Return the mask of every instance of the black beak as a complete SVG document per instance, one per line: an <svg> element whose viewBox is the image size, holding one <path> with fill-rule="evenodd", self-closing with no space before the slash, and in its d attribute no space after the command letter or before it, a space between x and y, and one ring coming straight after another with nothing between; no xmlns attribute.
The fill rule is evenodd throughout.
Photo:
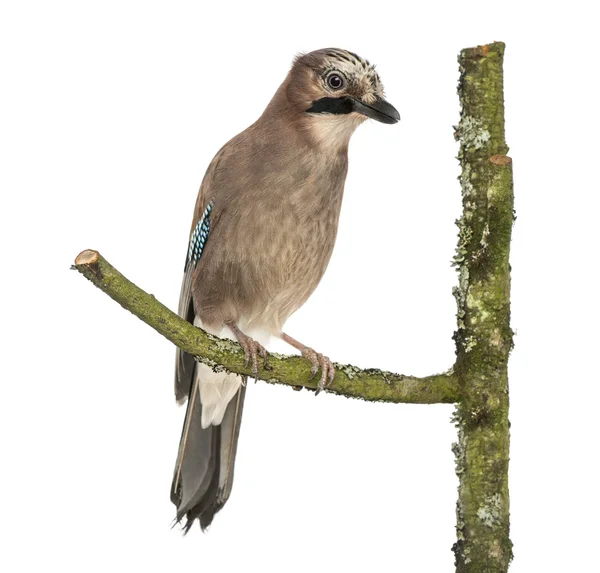
<svg viewBox="0 0 600 573"><path fill-rule="evenodd" d="M373 104L367 104L359 100L352 98L353 100L354 111L355 111L380 122L388 124L396 124L400 119L400 114L392 105L382 98L378 98Z"/></svg>
<svg viewBox="0 0 600 573"><path fill-rule="evenodd" d="M340 114L347 114L356 112L383 123L390 124L396 123L400 120L400 116L397 110L390 104L382 98L377 98L375 102L371 104L367 104L357 99L350 96L344 96L337 98L333 98L327 97L314 101L311 107L305 111L309 113Z"/></svg>

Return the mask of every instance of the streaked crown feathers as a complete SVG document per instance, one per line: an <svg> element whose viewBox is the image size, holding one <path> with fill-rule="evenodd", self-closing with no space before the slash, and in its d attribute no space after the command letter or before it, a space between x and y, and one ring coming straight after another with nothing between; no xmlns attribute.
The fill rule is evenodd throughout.
<svg viewBox="0 0 600 573"><path fill-rule="evenodd" d="M352 52L336 48L327 48L304 54L300 54L295 58L294 65L306 65L319 75L324 88L327 89L325 82L326 77L334 71L342 75L348 84L348 93L354 92L367 104L373 103L377 97L384 97L384 88L374 65Z"/></svg>

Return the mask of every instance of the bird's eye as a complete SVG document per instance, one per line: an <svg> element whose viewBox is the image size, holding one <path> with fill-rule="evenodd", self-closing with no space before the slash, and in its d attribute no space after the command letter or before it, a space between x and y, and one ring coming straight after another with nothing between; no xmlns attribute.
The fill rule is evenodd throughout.
<svg viewBox="0 0 600 573"><path fill-rule="evenodd" d="M333 73L334 74L330 74L327 78L327 84L330 88L334 90L338 90L342 88L344 85L344 81L342 77L340 75Z"/></svg>

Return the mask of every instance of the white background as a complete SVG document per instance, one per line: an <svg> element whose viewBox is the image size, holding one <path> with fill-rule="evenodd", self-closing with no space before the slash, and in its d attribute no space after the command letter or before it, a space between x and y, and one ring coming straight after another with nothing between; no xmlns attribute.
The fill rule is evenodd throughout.
<svg viewBox="0 0 600 573"><path fill-rule="evenodd" d="M175 406L172 390L174 347L68 268L79 251L95 247L132 280L172 308L176 308L194 198L206 166L221 145L257 118L286 74L295 53L332 46L350 49L377 63L390 100L403 116L396 127L370 122L355 133L337 246L329 270L313 298L289 321L287 331L338 361L422 376L447 369L454 360L453 254L461 202L452 126L458 121L456 56L461 48L498 40L506 42L505 79L507 138L514 166L517 217L512 248L515 348L510 361L512 444L510 474L514 571L599 571L598 370L598 101L597 19L590 2L304 2L3 2L0 16L2 313L0 568L4 571L317 571L452 572L457 478L454 473L452 407L372 404L259 384L249 386L232 498L206 535L196 528L186 537L170 525L175 512L168 496L183 412Z"/></svg>

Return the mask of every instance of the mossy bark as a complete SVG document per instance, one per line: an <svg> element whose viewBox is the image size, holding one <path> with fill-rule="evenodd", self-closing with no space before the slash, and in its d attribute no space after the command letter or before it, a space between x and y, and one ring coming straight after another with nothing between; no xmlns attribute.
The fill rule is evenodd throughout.
<svg viewBox="0 0 600 573"><path fill-rule="evenodd" d="M237 343L213 336L187 322L126 278L96 251L86 250L79 254L73 267L84 275L99 288L124 307L179 347L214 369L222 369L252 377L251 369L244 366L243 352ZM372 401L430 404L439 403L454 403L458 398L457 379L452 369L445 373L420 378L396 374L375 369L361 369L355 366L335 364L336 370L334 379L326 391L346 396ZM268 382L288 385L297 388L317 389L318 376L310 380L310 365L308 361L298 356L285 357L270 353L267 366L259 369L258 378Z"/></svg>
<svg viewBox="0 0 600 573"><path fill-rule="evenodd" d="M496 43L462 51L459 58L461 76L458 89L461 105L461 119L455 133L460 144L459 160L462 168L461 178L463 215L459 223L459 242L455 259L459 274L459 285L455 291L458 305L457 358L455 369L458 375L461 394L456 413L459 438L454 447L460 485L457 509L457 542L454 547L458 573L498 573L507 571L512 555L512 546L509 536L509 500L508 481L509 439L507 362L512 343L510 323L510 277L509 254L513 215L512 165L504 138L503 67L504 44Z"/></svg>

